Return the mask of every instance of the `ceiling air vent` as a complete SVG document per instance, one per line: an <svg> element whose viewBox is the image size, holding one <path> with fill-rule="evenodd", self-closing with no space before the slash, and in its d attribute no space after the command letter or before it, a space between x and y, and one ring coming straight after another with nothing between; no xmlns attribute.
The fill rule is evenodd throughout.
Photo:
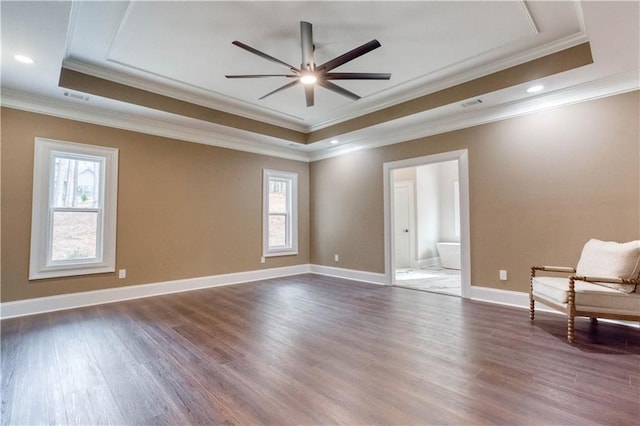
<svg viewBox="0 0 640 426"><path fill-rule="evenodd" d="M472 106L480 104L483 102L482 100L478 98L479 99L475 99L464 102L460 105L464 108L467 108Z"/></svg>
<svg viewBox="0 0 640 426"><path fill-rule="evenodd" d="M64 92L64 96L67 97L71 98L76 100L89 101L90 97L85 95L68 92Z"/></svg>

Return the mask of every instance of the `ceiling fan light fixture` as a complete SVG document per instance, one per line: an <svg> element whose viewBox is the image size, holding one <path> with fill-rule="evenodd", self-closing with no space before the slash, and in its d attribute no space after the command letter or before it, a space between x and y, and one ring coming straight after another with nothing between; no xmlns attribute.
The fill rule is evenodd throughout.
<svg viewBox="0 0 640 426"><path fill-rule="evenodd" d="M232 44L271 62L276 63L287 68L290 73L286 74L226 75L226 78L252 78L285 77L293 80L259 98L260 100L279 92L299 84L303 84L307 108L314 106L314 96L315 84L325 89L357 101L360 96L332 82L334 80L388 80L392 77L390 73L333 72L331 71L381 46L380 42L375 39L351 50L316 67L313 53L315 49L312 33L312 24L301 20L300 27L301 51L302 55L300 68L296 67L236 40Z"/></svg>
<svg viewBox="0 0 640 426"><path fill-rule="evenodd" d="M316 83L318 79L317 78L315 74L311 73L304 73L300 78L300 82L307 85Z"/></svg>

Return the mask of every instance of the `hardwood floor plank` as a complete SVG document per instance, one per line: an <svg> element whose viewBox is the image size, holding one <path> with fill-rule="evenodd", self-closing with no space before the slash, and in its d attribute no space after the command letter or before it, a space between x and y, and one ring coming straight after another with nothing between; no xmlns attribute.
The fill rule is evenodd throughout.
<svg viewBox="0 0 640 426"><path fill-rule="evenodd" d="M19 322L14 326L7 324L7 331L3 320L2 327L3 338L2 347L2 424L21 424L68 423L65 397L61 388L58 367L54 354L50 350L53 345L53 338L49 326L49 319L46 315L39 318L32 317L8 322ZM5 331L9 335L5 342Z"/></svg>
<svg viewBox="0 0 640 426"><path fill-rule="evenodd" d="M640 424L640 330L601 321L595 328L587 321L576 320L576 343L566 343L566 320L561 316L540 312L531 324L527 311L407 289L372 285L335 278L309 274L130 301L2 321L2 424L268 424L272 425L385 424Z"/></svg>

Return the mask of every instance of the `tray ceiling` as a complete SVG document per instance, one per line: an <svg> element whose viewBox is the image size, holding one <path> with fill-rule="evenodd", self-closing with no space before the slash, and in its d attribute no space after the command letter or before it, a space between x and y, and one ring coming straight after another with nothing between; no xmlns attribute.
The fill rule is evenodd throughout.
<svg viewBox="0 0 640 426"><path fill-rule="evenodd" d="M0 1L2 25L2 105L197 142L307 161L363 148L389 144L563 104L638 89L640 68L640 3L599 1L511 1L176 1ZM283 69L231 44L235 39L297 66L300 61L300 20L313 23L316 63L321 63L376 38L383 46L342 66L334 71L392 73L390 81L341 81L337 83L363 97L356 102L318 87L314 107L306 108L302 87L290 88L261 101L257 99L287 82L280 79L228 80L224 74L280 73ZM32 55L36 63L27 65L14 61L14 54ZM533 83L545 85L543 92L531 94L524 90Z"/></svg>
<svg viewBox="0 0 640 426"><path fill-rule="evenodd" d="M82 2L75 6L66 57L71 64L89 64L110 72L147 79L169 87L193 92L228 110L257 110L301 129L312 128L356 114L364 107L394 103L398 97L421 86L506 58L525 49L534 49L579 33L582 29L575 6L570 3L557 3L551 8L535 4L531 13L524 1L506 2L157 2ZM336 69L347 72L391 72L391 81L340 81L340 85L364 98L355 102L320 88L316 92L316 106L305 107L303 89L301 85L258 101L261 96L287 83L283 78L228 80L224 74L281 73L283 68L231 45L231 41L238 40L296 66L301 62L299 24L302 19L313 23L316 62L321 63L375 38L382 42L382 47Z"/></svg>

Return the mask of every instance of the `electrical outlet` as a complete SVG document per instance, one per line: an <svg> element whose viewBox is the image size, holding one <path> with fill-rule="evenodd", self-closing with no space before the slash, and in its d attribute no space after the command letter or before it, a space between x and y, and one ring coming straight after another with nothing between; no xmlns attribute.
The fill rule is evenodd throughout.
<svg viewBox="0 0 640 426"><path fill-rule="evenodd" d="M507 279L507 270L500 270L499 273L499 279L503 281L506 281Z"/></svg>
<svg viewBox="0 0 640 426"><path fill-rule="evenodd" d="M263 265L266 261L264 255L263 257L261 257L260 261Z"/></svg>
<svg viewBox="0 0 640 426"><path fill-rule="evenodd" d="M334 255L334 260L335 262L339 262L339 255L337 254Z"/></svg>
<svg viewBox="0 0 640 426"><path fill-rule="evenodd" d="M123 279L126 278L126 269L120 269L118 273L118 277L119 279Z"/></svg>

